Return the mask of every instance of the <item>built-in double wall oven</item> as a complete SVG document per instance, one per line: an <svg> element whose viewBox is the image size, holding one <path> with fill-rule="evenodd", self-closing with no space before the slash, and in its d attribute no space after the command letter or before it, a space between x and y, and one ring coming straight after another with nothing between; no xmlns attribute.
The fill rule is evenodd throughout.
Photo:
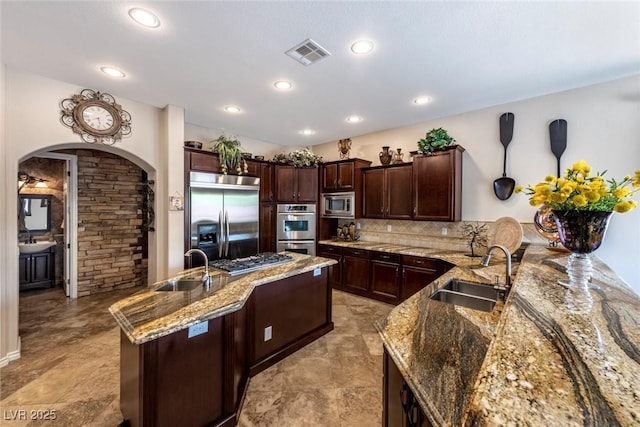
<svg viewBox="0 0 640 427"><path fill-rule="evenodd" d="M311 255L315 255L316 237L316 204L278 204L277 209L277 248L278 252L287 251Z"/></svg>

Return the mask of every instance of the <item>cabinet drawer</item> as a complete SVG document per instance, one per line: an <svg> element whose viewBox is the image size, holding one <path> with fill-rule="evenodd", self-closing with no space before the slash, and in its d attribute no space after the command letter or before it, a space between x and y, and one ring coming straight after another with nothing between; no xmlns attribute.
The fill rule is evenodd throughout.
<svg viewBox="0 0 640 427"><path fill-rule="evenodd" d="M404 255L402 258L404 265L413 266L417 267L430 269L437 270L438 266L438 260L422 257Z"/></svg>
<svg viewBox="0 0 640 427"><path fill-rule="evenodd" d="M345 256L349 256L363 258L369 258L370 254L370 251L361 249L345 248L343 248L343 255Z"/></svg>
<svg viewBox="0 0 640 427"><path fill-rule="evenodd" d="M401 255L392 253L380 252L372 251L371 254L371 258L372 260L376 260L388 262L395 263L399 264L401 261Z"/></svg>
<svg viewBox="0 0 640 427"><path fill-rule="evenodd" d="M319 244L317 248L318 249L318 253L322 254L323 253L328 253L338 255L342 253L342 248L338 246L327 245Z"/></svg>

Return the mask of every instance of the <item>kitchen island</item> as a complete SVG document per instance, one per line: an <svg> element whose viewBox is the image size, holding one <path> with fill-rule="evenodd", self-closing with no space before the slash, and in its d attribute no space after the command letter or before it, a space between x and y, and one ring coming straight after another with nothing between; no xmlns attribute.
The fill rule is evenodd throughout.
<svg viewBox="0 0 640 427"><path fill-rule="evenodd" d="M235 425L249 377L256 374L333 329L331 317L331 290L328 284L328 268L335 260L291 253L291 261L238 276L232 276L219 272L210 272L211 284L209 290L199 286L189 291L161 291L168 281L160 282L111 306L110 310L121 329L121 409L125 420L123 425L138 426L212 425L221 426ZM196 278L202 276L204 267L184 271L175 278Z"/></svg>
<svg viewBox="0 0 640 427"><path fill-rule="evenodd" d="M412 406L403 401L405 416L420 425L449 426L453 425L486 426L530 425L535 426L640 426L640 298L602 262L594 257L593 306L579 313L568 309L565 289L556 282L567 277L564 271L567 255L536 245L529 245L519 265L513 287L505 303L499 304L489 313L431 300L430 296L452 278L457 278L492 283L486 270L463 263L450 270L419 292L396 307L376 325L385 346L385 368L398 371L401 378L394 383L408 388L421 410L415 419ZM401 393L405 400L405 388L385 392L384 425L398 425L392 413L395 405L388 403ZM497 267L501 263L495 259L491 265ZM394 251L393 244L383 250Z"/></svg>

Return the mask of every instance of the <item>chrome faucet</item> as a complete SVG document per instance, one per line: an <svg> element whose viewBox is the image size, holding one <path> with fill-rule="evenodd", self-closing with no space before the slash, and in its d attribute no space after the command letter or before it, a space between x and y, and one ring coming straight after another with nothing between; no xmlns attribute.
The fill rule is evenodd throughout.
<svg viewBox="0 0 640 427"><path fill-rule="evenodd" d="M489 265L493 250L497 248L503 251L505 255L506 261L506 273L505 286L501 287L496 284L495 288L500 291L504 292L508 292L511 287L511 273L512 269L511 260L511 255L508 249L501 245L493 245L489 247L486 254L481 261L481 265L485 267Z"/></svg>
<svg viewBox="0 0 640 427"><path fill-rule="evenodd" d="M205 252L199 249L191 249L186 252L185 252L184 256L187 257L191 256L192 253L197 253L203 256L205 261L204 268L205 266L205 271L203 279L202 279L205 289L209 290L210 286L210 278L209 273L208 258Z"/></svg>

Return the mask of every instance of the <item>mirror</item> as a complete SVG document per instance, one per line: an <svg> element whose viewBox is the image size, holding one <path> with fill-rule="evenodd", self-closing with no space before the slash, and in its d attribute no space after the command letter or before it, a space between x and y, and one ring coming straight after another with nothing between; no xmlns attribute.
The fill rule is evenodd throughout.
<svg viewBox="0 0 640 427"><path fill-rule="evenodd" d="M20 195L19 227L21 231L25 229L31 232L46 232L50 231L51 225L51 205L52 195ZM24 218L24 224L22 221Z"/></svg>

